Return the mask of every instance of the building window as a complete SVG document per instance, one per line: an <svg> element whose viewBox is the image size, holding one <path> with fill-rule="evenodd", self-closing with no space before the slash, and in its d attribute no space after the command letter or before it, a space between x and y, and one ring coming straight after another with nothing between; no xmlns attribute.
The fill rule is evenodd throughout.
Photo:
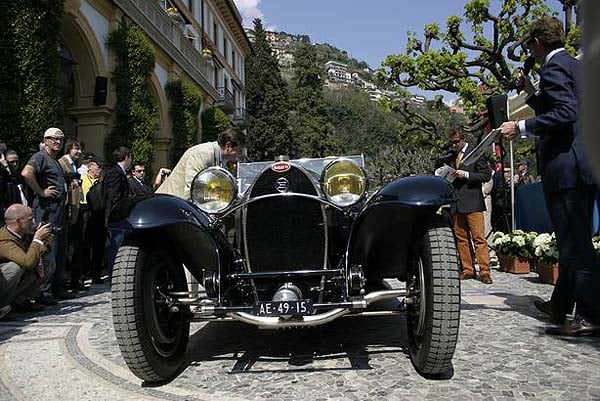
<svg viewBox="0 0 600 401"><path fill-rule="evenodd" d="M217 40L218 38L217 27L217 23L215 22L213 22L213 43L215 43L215 46L218 42Z"/></svg>
<svg viewBox="0 0 600 401"><path fill-rule="evenodd" d="M228 52L228 44L227 39L225 35L223 35L223 50L222 54L223 54L225 58L227 58Z"/></svg>

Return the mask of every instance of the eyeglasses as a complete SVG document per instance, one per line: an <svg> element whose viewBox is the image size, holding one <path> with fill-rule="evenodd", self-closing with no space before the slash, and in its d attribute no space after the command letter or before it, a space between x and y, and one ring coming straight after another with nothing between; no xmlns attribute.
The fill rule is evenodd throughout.
<svg viewBox="0 0 600 401"><path fill-rule="evenodd" d="M145 171L145 169L137 169L139 170L134 170L134 172L140 173L144 173Z"/></svg>
<svg viewBox="0 0 600 401"><path fill-rule="evenodd" d="M51 140L55 142L63 141L64 138L62 137L46 137L45 139Z"/></svg>

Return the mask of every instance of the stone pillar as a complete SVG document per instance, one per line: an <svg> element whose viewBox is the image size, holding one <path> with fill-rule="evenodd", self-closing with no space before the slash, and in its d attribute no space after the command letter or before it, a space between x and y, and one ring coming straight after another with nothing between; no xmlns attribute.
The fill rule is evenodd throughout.
<svg viewBox="0 0 600 401"><path fill-rule="evenodd" d="M108 132L112 128L113 114L113 109L107 106L101 106L99 107L83 107L70 109L68 112L69 116L75 118L77 122L77 126L78 138L84 142L86 147L86 152L92 152L97 155L102 156L108 162L104 154L104 142Z"/></svg>

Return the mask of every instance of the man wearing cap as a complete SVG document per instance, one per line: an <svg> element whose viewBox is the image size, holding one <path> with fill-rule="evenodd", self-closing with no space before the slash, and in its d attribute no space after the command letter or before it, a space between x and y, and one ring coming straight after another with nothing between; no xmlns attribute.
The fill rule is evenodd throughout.
<svg viewBox="0 0 600 401"><path fill-rule="evenodd" d="M57 160L57 156L63 146L64 134L60 129L52 127L45 130L43 138L44 148L32 155L21 173L26 183L34 191L33 212L36 222L50 223L57 232L50 244L50 250L43 257L44 273L41 285L41 294L37 302L49 305L56 304L56 299L67 299L75 297L65 290L63 282L63 273L66 261L67 248L66 225L66 211L65 202L67 194L67 187L63 171Z"/></svg>

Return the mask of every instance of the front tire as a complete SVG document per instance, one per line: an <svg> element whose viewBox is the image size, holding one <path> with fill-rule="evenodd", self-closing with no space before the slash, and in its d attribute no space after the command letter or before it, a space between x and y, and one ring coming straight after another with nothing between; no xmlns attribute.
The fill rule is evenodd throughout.
<svg viewBox="0 0 600 401"><path fill-rule="evenodd" d="M112 283L112 309L115 334L123 357L127 365L136 376L147 382L161 382L171 379L181 368L188 341L190 325L186 308L179 306L177 311L164 302L170 291L187 291L187 285L182 266L177 264L161 249L146 250L138 246L123 246L119 249L114 265Z"/></svg>
<svg viewBox="0 0 600 401"><path fill-rule="evenodd" d="M450 378L453 372L452 361L458 337L460 314L460 294L459 261L453 233L449 225L448 219L436 216L423 235L412 262L407 284L411 301L407 309L407 326L411 361L418 372L428 378Z"/></svg>

